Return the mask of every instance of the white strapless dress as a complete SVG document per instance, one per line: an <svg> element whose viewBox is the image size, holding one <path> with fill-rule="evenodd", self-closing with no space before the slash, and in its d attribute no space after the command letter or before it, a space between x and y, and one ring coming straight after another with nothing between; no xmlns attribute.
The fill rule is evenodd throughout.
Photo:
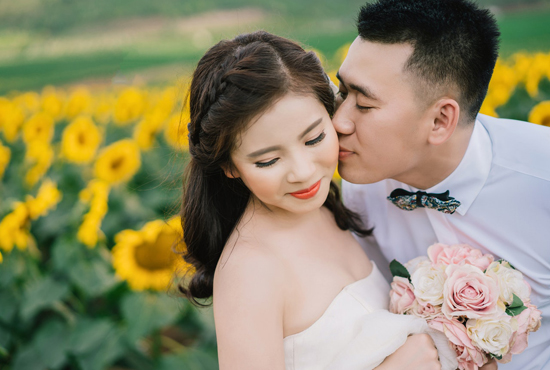
<svg viewBox="0 0 550 370"><path fill-rule="evenodd" d="M303 331L284 338L284 346L286 370L318 370L322 369L341 370L366 370L374 368L403 344L409 334L426 333L431 335L438 349L443 370L452 370L457 368L456 354L451 348L443 334L429 329L425 320L412 316L391 314L388 310L390 286L373 262L373 269L370 275L347 286L337 295L323 314L315 323Z"/></svg>

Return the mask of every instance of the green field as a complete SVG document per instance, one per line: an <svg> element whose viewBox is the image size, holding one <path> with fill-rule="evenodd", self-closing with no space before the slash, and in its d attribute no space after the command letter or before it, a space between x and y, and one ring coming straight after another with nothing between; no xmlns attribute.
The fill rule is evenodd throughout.
<svg viewBox="0 0 550 370"><path fill-rule="evenodd" d="M235 0L229 5L217 0L186 2L171 0L152 2L144 0L77 2L22 0L18 1L0 0L0 95L15 90L21 91L39 89L48 84L59 85L94 82L104 83L132 83L138 77L148 83L165 83L189 74L196 62L208 47L218 40L261 28L294 39L325 54L327 68L336 68L338 63L333 57L335 51L344 44L353 40L356 35L354 17L363 1L355 0L340 2L326 1L267 1ZM501 6L495 11L502 32L501 55L508 56L520 50L533 51L550 51L550 1L536 3L507 0L486 1L479 2L488 6L495 2ZM201 14L221 10L230 13L224 18L208 18L201 24ZM246 10L251 8L262 14L256 19L248 19ZM187 23L191 25L184 31L176 31ZM216 19L221 19L228 24L217 24ZM235 9L245 9L243 14ZM233 16L233 21L226 21Z"/></svg>

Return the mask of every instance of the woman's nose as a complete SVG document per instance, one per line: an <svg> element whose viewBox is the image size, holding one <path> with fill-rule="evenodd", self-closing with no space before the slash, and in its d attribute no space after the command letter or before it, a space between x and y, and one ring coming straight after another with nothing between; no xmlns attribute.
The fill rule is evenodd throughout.
<svg viewBox="0 0 550 370"><path fill-rule="evenodd" d="M292 183L307 182L311 179L315 172L316 167L314 162L310 156L304 153L305 154L298 154L293 160L287 176L288 181Z"/></svg>

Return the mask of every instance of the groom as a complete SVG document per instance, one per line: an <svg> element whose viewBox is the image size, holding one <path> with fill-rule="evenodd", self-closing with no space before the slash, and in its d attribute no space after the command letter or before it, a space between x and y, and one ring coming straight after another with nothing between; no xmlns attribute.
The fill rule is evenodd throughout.
<svg viewBox="0 0 550 370"><path fill-rule="evenodd" d="M530 370L550 369L550 128L523 122L494 118L477 114L486 94L497 56L499 31L493 16L466 0L381 0L361 8L358 20L358 34L337 74L340 81L339 107L332 120L340 138L339 172L344 179L343 192L346 205L360 214L367 226L374 227L373 236L359 240L370 257L383 267L394 258L402 262L426 254L427 246L437 242L452 244L464 243L508 261L523 273L532 288L532 302L543 312L542 328L529 335L529 346L522 354L514 355L510 364L499 364L499 369Z"/></svg>

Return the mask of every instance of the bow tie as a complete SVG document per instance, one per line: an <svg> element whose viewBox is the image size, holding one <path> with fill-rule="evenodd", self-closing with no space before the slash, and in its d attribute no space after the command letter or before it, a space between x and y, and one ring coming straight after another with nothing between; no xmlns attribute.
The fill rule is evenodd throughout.
<svg viewBox="0 0 550 370"><path fill-rule="evenodd" d="M414 193L398 188L393 191L387 199L393 203L399 208L410 211L415 209L424 207L434 209L449 214L453 214L460 205L461 203L454 198L449 196L449 191L442 193L427 193L422 191L418 191Z"/></svg>

